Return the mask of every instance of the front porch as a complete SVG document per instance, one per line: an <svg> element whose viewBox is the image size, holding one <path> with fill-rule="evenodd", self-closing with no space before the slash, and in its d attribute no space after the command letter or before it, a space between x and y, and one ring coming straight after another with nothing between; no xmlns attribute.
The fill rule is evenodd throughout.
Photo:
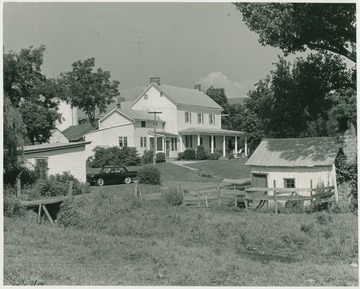
<svg viewBox="0 0 360 289"><path fill-rule="evenodd" d="M246 156L248 156L248 151L247 140L248 134L244 132L221 129L192 128L188 128L179 132L180 144L180 151L182 152L188 148L196 149L197 147L201 145L212 154L217 150L222 152L222 156L226 156L227 151L229 151L229 141L233 142L233 151L235 156L242 153Z"/></svg>

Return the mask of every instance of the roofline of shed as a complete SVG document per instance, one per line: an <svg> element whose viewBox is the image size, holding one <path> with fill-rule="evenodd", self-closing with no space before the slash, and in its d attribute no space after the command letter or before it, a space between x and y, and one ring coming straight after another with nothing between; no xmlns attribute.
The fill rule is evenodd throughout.
<svg viewBox="0 0 360 289"><path fill-rule="evenodd" d="M64 149L74 148L79 147L86 146L86 145L91 143L91 141L86 141L88 142L74 142L64 143L63 145L59 145L51 147L45 147L31 148L31 146L27 149L25 150L24 148L23 153L25 154L36 153L50 151L54 151ZM17 154L21 154L21 151L20 153Z"/></svg>

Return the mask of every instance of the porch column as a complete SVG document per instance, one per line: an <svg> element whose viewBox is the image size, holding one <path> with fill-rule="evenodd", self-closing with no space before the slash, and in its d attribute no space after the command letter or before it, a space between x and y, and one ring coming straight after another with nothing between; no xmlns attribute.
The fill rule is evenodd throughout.
<svg viewBox="0 0 360 289"><path fill-rule="evenodd" d="M197 134L197 146L200 146L200 134Z"/></svg>
<svg viewBox="0 0 360 289"><path fill-rule="evenodd" d="M215 136L211 135L211 153L214 153L214 137Z"/></svg>
<svg viewBox="0 0 360 289"><path fill-rule="evenodd" d="M223 135L223 156L226 156L226 137L227 136Z"/></svg>
<svg viewBox="0 0 360 289"><path fill-rule="evenodd" d="M245 143L244 147L245 151L245 155L247 158L248 154L247 141L247 137L245 137Z"/></svg>
<svg viewBox="0 0 360 289"><path fill-rule="evenodd" d="M179 136L180 142L180 152L181 152L185 151L183 149L183 140L181 135Z"/></svg>
<svg viewBox="0 0 360 289"><path fill-rule="evenodd" d="M237 157L238 149L238 139L236 135L235 137L235 157Z"/></svg>

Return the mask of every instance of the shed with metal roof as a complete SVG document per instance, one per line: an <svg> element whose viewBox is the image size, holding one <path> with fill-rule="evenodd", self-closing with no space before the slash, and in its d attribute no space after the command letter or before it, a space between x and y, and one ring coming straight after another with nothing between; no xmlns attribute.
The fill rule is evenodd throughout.
<svg viewBox="0 0 360 289"><path fill-rule="evenodd" d="M335 199L338 200L335 161L341 148L340 143L337 138L325 137L318 137L316 138L295 138L273 139L266 139L262 141L246 163L246 165L250 166L252 185L254 187L281 188L313 188L325 186L335 186ZM303 195L307 195L306 191Z"/></svg>

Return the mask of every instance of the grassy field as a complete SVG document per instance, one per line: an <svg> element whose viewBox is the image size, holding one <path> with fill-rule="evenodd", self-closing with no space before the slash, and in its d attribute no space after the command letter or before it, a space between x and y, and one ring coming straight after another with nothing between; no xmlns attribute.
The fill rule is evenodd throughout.
<svg viewBox="0 0 360 289"><path fill-rule="evenodd" d="M219 209L203 209L169 206L163 201L146 202L142 206L134 196L134 184L91 188L92 192L64 205L62 221L53 226L46 222L36 225L36 212L28 212L22 217L4 218L4 285L122 285L249 286L358 286L358 269L349 265L353 262L358 262L357 216L349 213L341 214L322 212L310 214L283 214L259 213L226 207ZM160 186L141 185L143 195L161 190Z"/></svg>
<svg viewBox="0 0 360 289"><path fill-rule="evenodd" d="M247 159L232 159L230 160L219 160L205 161L196 163L188 164L189 167L196 168L203 171L208 171L221 178L237 179L250 178L250 168L244 165Z"/></svg>

